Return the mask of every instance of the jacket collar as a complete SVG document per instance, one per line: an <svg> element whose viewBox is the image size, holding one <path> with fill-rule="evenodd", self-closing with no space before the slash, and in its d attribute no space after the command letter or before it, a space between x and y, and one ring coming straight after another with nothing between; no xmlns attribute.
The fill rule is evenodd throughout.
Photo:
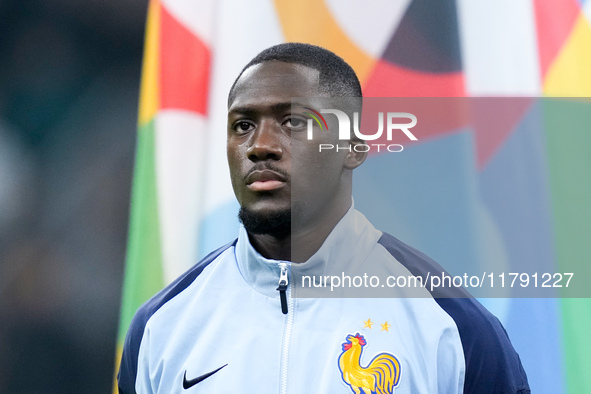
<svg viewBox="0 0 591 394"><path fill-rule="evenodd" d="M363 263L379 239L382 233L374 228L364 215L354 209L353 205L336 225L320 248L310 259L303 263L297 263L268 259L259 254L250 243L247 231L241 225L236 249L236 257L239 269L245 281L256 290L271 297L278 297L277 289L281 270L280 263L285 263L292 272L296 273L298 277L302 275L321 275L328 272L329 267L331 272L340 271L345 272L356 269L355 265Z"/></svg>

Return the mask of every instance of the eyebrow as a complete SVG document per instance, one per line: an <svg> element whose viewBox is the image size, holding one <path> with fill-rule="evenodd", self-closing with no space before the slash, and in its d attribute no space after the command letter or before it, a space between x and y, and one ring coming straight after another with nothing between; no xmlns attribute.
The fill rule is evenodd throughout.
<svg viewBox="0 0 591 394"><path fill-rule="evenodd" d="M271 111L275 112L279 112L287 110L292 108L292 106L302 106L302 104L295 102L287 102L277 103L270 106ZM246 115L252 115L257 113L256 106L242 106L240 107L236 107L231 109L228 113L240 113Z"/></svg>

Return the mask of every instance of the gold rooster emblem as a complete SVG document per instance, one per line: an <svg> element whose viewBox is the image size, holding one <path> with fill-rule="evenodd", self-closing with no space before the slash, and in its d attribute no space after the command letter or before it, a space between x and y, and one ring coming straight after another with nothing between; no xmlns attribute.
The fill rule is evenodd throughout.
<svg viewBox="0 0 591 394"><path fill-rule="evenodd" d="M351 388L355 394L394 394L394 388L398 385L400 375L400 363L393 355L386 353L380 353L374 357L367 367L362 367L360 363L361 355L366 342L363 336L358 333L355 335L348 335L346 338L347 342L343 343L343 352L339 358L339 366L343 379Z"/></svg>

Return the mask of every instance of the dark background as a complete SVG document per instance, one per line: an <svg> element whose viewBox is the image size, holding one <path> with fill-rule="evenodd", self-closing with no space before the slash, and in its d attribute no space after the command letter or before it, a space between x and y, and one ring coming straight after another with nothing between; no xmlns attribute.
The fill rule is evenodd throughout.
<svg viewBox="0 0 591 394"><path fill-rule="evenodd" d="M111 392L128 220L128 211L136 132L137 106L147 0L0 0L0 393L106 393Z"/></svg>

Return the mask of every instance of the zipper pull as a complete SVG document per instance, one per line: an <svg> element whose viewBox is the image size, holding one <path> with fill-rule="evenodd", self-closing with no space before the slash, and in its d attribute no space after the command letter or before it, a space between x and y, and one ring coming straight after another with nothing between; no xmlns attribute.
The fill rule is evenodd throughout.
<svg viewBox="0 0 591 394"><path fill-rule="evenodd" d="M276 289L280 292L281 309L283 314L288 314L288 309L286 293L288 285L287 264L285 263L279 263L281 270L279 282L279 287Z"/></svg>

